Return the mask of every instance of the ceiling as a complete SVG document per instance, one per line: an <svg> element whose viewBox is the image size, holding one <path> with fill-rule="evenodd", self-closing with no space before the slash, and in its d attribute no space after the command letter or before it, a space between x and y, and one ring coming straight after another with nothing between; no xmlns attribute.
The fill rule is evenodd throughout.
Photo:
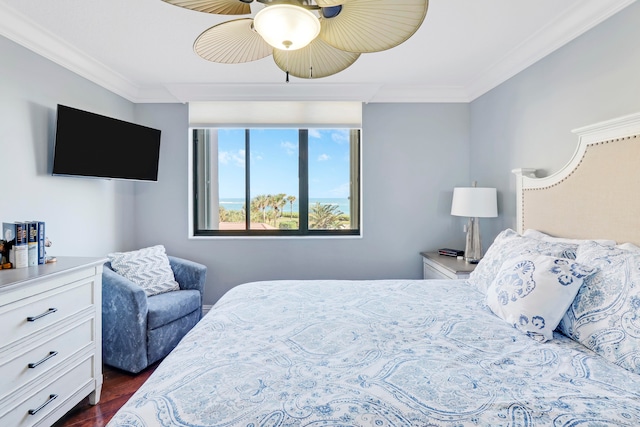
<svg viewBox="0 0 640 427"><path fill-rule="evenodd" d="M627 0L431 0L424 24L410 39L396 48L381 52L364 54L349 68L335 75L314 80L292 78L286 84L284 74L275 64L271 56L246 64L219 64L206 61L193 53L193 42L200 33L212 26L237 17L206 14L174 6L159 0L0 0L0 34L133 102L245 101L290 100L330 100L376 102L469 102L476 98L634 2ZM255 1L251 6L253 15L263 6Z"/></svg>

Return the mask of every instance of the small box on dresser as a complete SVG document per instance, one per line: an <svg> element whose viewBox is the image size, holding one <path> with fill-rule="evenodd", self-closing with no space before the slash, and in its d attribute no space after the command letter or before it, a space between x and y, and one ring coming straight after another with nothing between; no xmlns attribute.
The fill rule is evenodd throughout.
<svg viewBox="0 0 640 427"><path fill-rule="evenodd" d="M467 279L477 264L472 264L456 257L441 255L437 252L422 252L421 254L423 258L423 279Z"/></svg>
<svg viewBox="0 0 640 427"><path fill-rule="evenodd" d="M88 396L90 403L95 404L99 401L102 384L101 311L101 296L102 270L105 259L77 257L58 257L58 262L20 269L0 270L0 378L0 425L16 427L39 426L50 426L78 403Z"/></svg>

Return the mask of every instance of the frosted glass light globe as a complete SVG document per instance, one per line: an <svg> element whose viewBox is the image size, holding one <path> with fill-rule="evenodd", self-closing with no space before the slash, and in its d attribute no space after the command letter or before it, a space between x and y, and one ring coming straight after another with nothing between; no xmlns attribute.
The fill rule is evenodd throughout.
<svg viewBox="0 0 640 427"><path fill-rule="evenodd" d="M299 6L287 4L278 4L265 7L257 13L254 19L254 29L263 37L266 42L275 48L285 50L296 50L307 46L311 41L317 37L320 31L320 21L311 11Z"/></svg>

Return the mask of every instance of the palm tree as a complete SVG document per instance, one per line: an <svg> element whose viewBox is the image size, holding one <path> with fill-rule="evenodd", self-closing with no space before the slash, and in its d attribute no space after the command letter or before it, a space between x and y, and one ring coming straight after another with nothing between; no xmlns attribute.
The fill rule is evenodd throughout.
<svg viewBox="0 0 640 427"><path fill-rule="evenodd" d="M296 196L290 195L286 197L287 202L289 202L290 206L290 215L291 213L290 219L293 219L293 204L296 200Z"/></svg>
<svg viewBox="0 0 640 427"><path fill-rule="evenodd" d="M271 220L272 217L274 212L273 207L274 200L274 196L270 194L269 194L265 196L266 199L265 204L265 208L269 207L269 212L267 216L265 218L265 223L266 223Z"/></svg>
<svg viewBox="0 0 640 427"><path fill-rule="evenodd" d="M259 212L261 211L263 219L263 223L266 223L266 207L269 205L268 200L268 196L263 195L259 195L253 198L251 205L252 204Z"/></svg>
<svg viewBox="0 0 640 427"><path fill-rule="evenodd" d="M286 203L286 194L280 193L269 197L271 202L269 203L273 210L273 216L274 226L277 226L277 221L280 212L282 208Z"/></svg>
<svg viewBox="0 0 640 427"><path fill-rule="evenodd" d="M337 229L341 228L340 223L340 217L344 213L339 210L337 205L327 204L321 204L317 201L311 208L309 214L309 228L316 229Z"/></svg>

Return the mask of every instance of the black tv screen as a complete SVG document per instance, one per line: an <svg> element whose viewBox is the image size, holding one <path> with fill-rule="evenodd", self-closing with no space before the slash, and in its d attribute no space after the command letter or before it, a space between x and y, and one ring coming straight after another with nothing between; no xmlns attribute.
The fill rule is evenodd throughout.
<svg viewBox="0 0 640 427"><path fill-rule="evenodd" d="M161 131L140 125L62 105L58 105L53 167L53 175L61 175L153 181L157 181Z"/></svg>

